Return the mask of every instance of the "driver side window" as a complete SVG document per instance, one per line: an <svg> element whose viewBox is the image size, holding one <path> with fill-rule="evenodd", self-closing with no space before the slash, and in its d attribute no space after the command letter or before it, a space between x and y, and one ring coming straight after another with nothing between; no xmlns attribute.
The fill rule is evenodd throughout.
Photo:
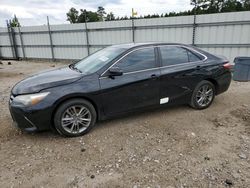
<svg viewBox="0 0 250 188"><path fill-rule="evenodd" d="M133 52L132 52L119 61L116 65L117 66L125 73L127 72L131 72L143 70L147 69L154 68L156 67L155 58L155 54L153 46L148 48L140 49Z"/></svg>

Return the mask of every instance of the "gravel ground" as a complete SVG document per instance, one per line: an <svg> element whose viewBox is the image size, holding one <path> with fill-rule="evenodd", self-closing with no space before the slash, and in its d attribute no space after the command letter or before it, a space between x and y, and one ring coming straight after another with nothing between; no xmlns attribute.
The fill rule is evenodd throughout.
<svg viewBox="0 0 250 188"><path fill-rule="evenodd" d="M17 62L12 61L10 66L6 60L0 64L0 150L0 187L93 187L129 187L133 188L148 187L156 188L193 187L250 187L250 82L246 83L232 82L229 91L218 96L210 108L200 111L194 110L186 106L180 106L153 110L99 123L90 133L82 137L72 138L64 138L52 132L46 132L31 134L23 133L12 127L10 114L8 110L8 102L10 90L15 83L31 74L47 69L53 69L64 65L59 63L21 61Z"/></svg>

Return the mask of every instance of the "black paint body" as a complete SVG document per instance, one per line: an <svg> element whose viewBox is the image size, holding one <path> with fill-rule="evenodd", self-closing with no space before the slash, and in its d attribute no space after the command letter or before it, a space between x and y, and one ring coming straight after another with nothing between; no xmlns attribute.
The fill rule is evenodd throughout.
<svg viewBox="0 0 250 188"><path fill-rule="evenodd" d="M169 97L169 102L163 105L182 104L189 104L192 93L196 85L203 80L210 80L215 86L217 95L227 90L231 81L231 72L223 67L225 60L196 48L187 45L177 44L164 44L153 43L149 44L134 44L126 45L127 50L118 57L96 72L88 75L81 74L67 67L41 73L35 75L23 80L13 87L11 95L10 106L10 110L12 117L17 124L19 128L29 131L50 129L53 125L53 115L60 104L67 100L74 98L83 98L89 100L94 106L98 115L98 120L103 120L115 116L141 109L160 106L160 98ZM155 68L144 71L139 71L129 74L125 74L111 78L108 75L108 69L118 60L123 56L133 50L140 48L144 48L152 45L155 49L156 63ZM191 62L172 66L161 67L161 56L158 47L162 45L177 45L200 53L207 57L204 61ZM43 92L49 91L50 93L42 102L30 107L23 107L16 105L12 102L13 98L19 95Z"/></svg>

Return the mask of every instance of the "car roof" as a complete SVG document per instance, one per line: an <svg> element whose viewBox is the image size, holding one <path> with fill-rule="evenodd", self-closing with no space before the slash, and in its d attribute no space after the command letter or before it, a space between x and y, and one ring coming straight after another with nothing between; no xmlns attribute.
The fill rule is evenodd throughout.
<svg viewBox="0 0 250 188"><path fill-rule="evenodd" d="M189 45L178 43L172 43L156 42L147 42L145 43L128 43L124 44L112 45L112 47L123 48L128 49L133 48L146 46L161 45L176 45L187 46L191 46Z"/></svg>

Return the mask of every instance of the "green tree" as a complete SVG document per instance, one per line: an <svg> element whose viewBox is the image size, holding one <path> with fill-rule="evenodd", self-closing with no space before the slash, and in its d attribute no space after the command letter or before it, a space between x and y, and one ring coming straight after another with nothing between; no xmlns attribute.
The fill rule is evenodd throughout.
<svg viewBox="0 0 250 188"><path fill-rule="evenodd" d="M199 14L203 14L216 13L238 11L250 10L250 0L191 0L192 5L196 4L196 8L194 8L191 10L179 12L171 12L164 14L158 15L160 14L146 15L135 18L130 17L126 16L122 17L115 17L113 13L106 14L104 7L99 6L96 12L88 11L86 11L86 17L85 15L85 11L81 9L79 15L79 13L75 8L71 8L67 14L67 20L71 23L81 23L85 22L85 16L87 22L91 22L117 20L126 20L130 19L149 18L168 17L177 16L194 15L194 13Z"/></svg>
<svg viewBox="0 0 250 188"><path fill-rule="evenodd" d="M226 0L196 0L197 6L197 8L201 9L201 11L202 9L204 13L215 13L220 12L221 9L223 5L223 2ZM195 0L192 1L195 2Z"/></svg>
<svg viewBox="0 0 250 188"><path fill-rule="evenodd" d="M74 8L72 7L66 15L67 15L67 21L69 21L71 23L78 23L79 16L79 12Z"/></svg>
<svg viewBox="0 0 250 188"><path fill-rule="evenodd" d="M243 7L245 11L249 11L250 9L250 1L249 0L245 0L244 2L243 0Z"/></svg>
<svg viewBox="0 0 250 188"><path fill-rule="evenodd" d="M242 11L244 10L243 5L242 3L236 0L227 0L223 5L221 9L221 12L229 12Z"/></svg>
<svg viewBox="0 0 250 188"><path fill-rule="evenodd" d="M84 23L85 21L85 16L86 18L86 22L95 22L99 21L99 18L97 13L96 12L88 11L81 9L80 10L80 14L79 16L78 23ZM86 17L85 15L86 13Z"/></svg>
<svg viewBox="0 0 250 188"><path fill-rule="evenodd" d="M95 22L99 21L99 17L97 13L97 12L88 11L81 9L80 8L80 12L74 8L72 7L66 15L67 15L67 21L69 21L71 23L83 23L85 22L85 18L86 18L86 22Z"/></svg>
<svg viewBox="0 0 250 188"><path fill-rule="evenodd" d="M115 16L114 16L113 12L109 12L111 13L108 13L105 20L108 21L115 20Z"/></svg>
<svg viewBox="0 0 250 188"><path fill-rule="evenodd" d="M118 16L119 20L126 20L130 19L126 16L122 17L119 18Z"/></svg>
<svg viewBox="0 0 250 188"><path fill-rule="evenodd" d="M105 19L105 18L106 13L104 8L105 7L99 6L97 10L97 15L98 13L99 19L100 21L104 21Z"/></svg>
<svg viewBox="0 0 250 188"><path fill-rule="evenodd" d="M17 17L16 16L15 14L14 17L14 18L10 20L10 26L13 27L20 27L21 26Z"/></svg>
<svg viewBox="0 0 250 188"><path fill-rule="evenodd" d="M217 13L224 12L241 11L245 10L244 9L244 0L191 0L192 4L196 3L197 5L196 13L199 14ZM249 2L249 0L245 0L245 2Z"/></svg>

